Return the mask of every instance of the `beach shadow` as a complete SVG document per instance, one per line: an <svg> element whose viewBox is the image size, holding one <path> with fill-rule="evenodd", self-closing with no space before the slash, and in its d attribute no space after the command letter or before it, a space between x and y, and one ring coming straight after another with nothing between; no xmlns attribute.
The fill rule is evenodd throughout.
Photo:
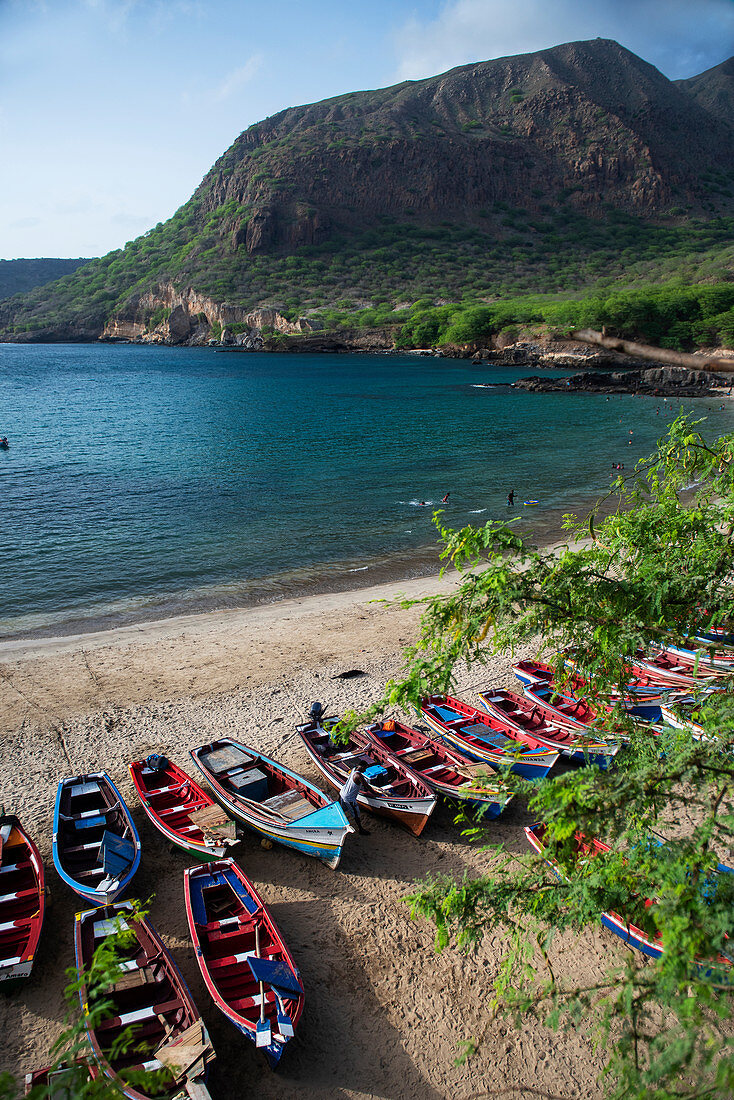
<svg viewBox="0 0 734 1100"><path fill-rule="evenodd" d="M274 903L271 911L300 968L306 994L305 1011L275 1075L249 1041L230 1028L232 1035L226 1035L212 1020L212 1034L219 1057L210 1077L211 1092L221 1100L240 1100L243 1080L247 1081L248 1093L269 1100L301 1096L304 1090L314 1096L374 1095L386 1099L417 1095L426 1100L443 1100L444 1094L435 1090L404 1049L405 1035L390 1022L388 1009L375 994L372 974L375 961L362 937L349 934L342 926L339 912L325 898L308 901Z"/></svg>

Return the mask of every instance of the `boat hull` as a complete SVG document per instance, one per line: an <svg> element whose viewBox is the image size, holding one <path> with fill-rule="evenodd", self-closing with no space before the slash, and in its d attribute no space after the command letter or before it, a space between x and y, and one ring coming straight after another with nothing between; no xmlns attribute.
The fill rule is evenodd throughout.
<svg viewBox="0 0 734 1100"><path fill-rule="evenodd" d="M620 748L620 744L595 739L590 736L589 728L572 719L563 722L546 707L536 702L534 696L533 703L541 712L553 717L561 731L566 730L570 736L566 738L554 738L551 730L531 729L532 736L547 748L554 750L573 762L581 764L595 764L603 769L610 767ZM480 691L478 695L486 712L514 724L520 734L525 731L519 723L513 723L512 717L504 710L494 704L493 700L494 692ZM518 707L522 702L519 696L515 696ZM530 698L526 693L525 698Z"/></svg>
<svg viewBox="0 0 734 1100"><path fill-rule="evenodd" d="M36 845L15 816L9 815L0 818L0 828L3 834L2 858L0 864L0 968L0 986L8 991L31 975L45 918L45 877L42 859Z"/></svg>
<svg viewBox="0 0 734 1100"><path fill-rule="evenodd" d="M60 877L79 897L95 906L107 905L124 896L140 864L141 854L140 840L128 807L114 783L104 771L69 778L58 785L54 814L52 852L55 868ZM103 886L96 887L88 886L73 875L65 865L68 847L63 840L63 819L62 808L65 788L84 783L94 783L100 788L107 788L115 800L123 826L129 833L129 839L133 846L133 856L127 871ZM109 881L109 876L105 876L101 882ZM94 845L93 841L85 844L90 847Z"/></svg>
<svg viewBox="0 0 734 1100"><path fill-rule="evenodd" d="M437 794L456 805L470 807L478 811L481 816L491 820L497 818L513 798L512 793L505 793L497 779L492 787L488 783L480 787L475 776L466 771L474 766L469 758L449 747L441 740L431 738L424 733L394 720L365 727L365 734L375 746L387 747L403 763L403 754L413 753L407 761L425 783ZM430 758L439 762L433 766L416 766L415 754L427 751L431 754ZM443 781L435 777L436 770L453 773L453 782Z"/></svg>
<svg viewBox="0 0 734 1100"><path fill-rule="evenodd" d="M377 796L365 791L360 791L357 796L357 803L360 809L364 809L373 814L397 822L416 837L421 834L435 808L436 797L413 771L398 759L385 752L384 746L372 745L368 736L363 734L364 746L357 744L353 746L354 754L358 756L363 749L371 747L402 773L410 781L426 793L419 797L388 794ZM339 794L346 777L337 773L330 764L329 759L320 755L309 740L308 733L313 727L308 723L298 729L302 742L310 758L331 789Z"/></svg>
<svg viewBox="0 0 734 1100"><path fill-rule="evenodd" d="M337 869L347 835L354 832L341 807L329 801L320 790L301 776L250 748L230 739L220 739L220 741L191 751L191 757L207 779L216 800L233 818L265 839L319 859L333 869ZM227 744L243 751L254 759L265 762L303 788L307 788L319 798L313 812L297 821L278 820L261 805L250 800L238 798L226 790L214 774L206 768L201 758L215 746Z"/></svg>
<svg viewBox="0 0 734 1100"><path fill-rule="evenodd" d="M651 958L658 959L663 955L662 940L653 939L643 930L625 920L618 912L606 911L600 914L601 924L625 943ZM537 823L524 829L528 842L559 881L564 881L564 877L555 861L546 855L545 848L540 832L543 826ZM709 975L715 971L722 981L729 983L732 968L730 961L722 956L715 960L702 961L695 964L696 970L703 975ZM595 840L593 844L598 853L610 852L609 846ZM732 869L720 863L719 868L720 873L732 873Z"/></svg>
<svg viewBox="0 0 734 1100"><path fill-rule="evenodd" d="M559 758L558 752L550 750L541 750L523 754L525 759L517 759L508 753L495 751L488 744L486 748L476 741L469 742L457 731L439 722L428 712L422 708L420 714L422 718L436 734L441 739L475 762L484 763L497 770L507 769L524 778L534 780L545 778ZM518 743L518 749L523 748Z"/></svg>
<svg viewBox="0 0 734 1100"><path fill-rule="evenodd" d="M202 1052L184 1086L183 1081L166 1087L164 1081L157 1100L176 1100L188 1086L202 1090L207 1071L207 1064L214 1056L208 1034L186 984L169 951L152 925L145 919L129 920L133 907L129 901L78 912L75 919L75 954L77 970L80 977L79 996L88 1039L97 1073L106 1078L129 1100L148 1100L145 1094L120 1075L131 1068L149 1072L164 1068L155 1053L161 1044L175 1048L177 1043L185 1040L192 1027L200 1028ZM95 947L119 927L134 931L133 941L120 950L131 957L122 962L120 979L102 995L109 1003L109 1014L101 1020L89 1015L89 996L86 975L91 964ZM127 1056L120 1048L120 1041L130 1027L135 1028L135 1056L141 1059L140 1064L130 1068ZM150 969L156 966L155 981L150 981Z"/></svg>
<svg viewBox="0 0 734 1100"><path fill-rule="evenodd" d="M256 1042L260 1005L271 1027L271 1041L261 1048L273 1068L277 1065L291 1037L282 1031L276 1010L278 997L269 997L264 985L258 987L253 975L249 970L248 957L257 956L284 964L300 992L282 996L282 1004L294 1033L303 1011L305 999L298 969L262 897L232 859L210 862L205 868L189 868L184 873L184 893L187 918L199 968L206 987L216 1006L235 1027L252 1042ZM210 899L217 890L225 899L223 906L226 916L218 920L204 894ZM222 936L226 937L226 946L222 947Z"/></svg>
<svg viewBox="0 0 734 1100"><path fill-rule="evenodd" d="M224 857L227 851L227 844L219 845L205 842L201 829L192 826L189 814L196 809L217 804L188 775L176 766L169 764L167 770L174 781L172 785L151 790L146 785L146 774L152 774L152 770L139 762L133 762L128 766L136 792L147 817L155 827L168 841L191 857L203 862ZM175 789L179 784L186 787L192 797L190 803L185 802L173 810L178 809L181 820L176 828L169 826L153 804L153 800ZM203 839L196 840L184 834L193 831ZM168 815L171 813L169 808L162 811Z"/></svg>

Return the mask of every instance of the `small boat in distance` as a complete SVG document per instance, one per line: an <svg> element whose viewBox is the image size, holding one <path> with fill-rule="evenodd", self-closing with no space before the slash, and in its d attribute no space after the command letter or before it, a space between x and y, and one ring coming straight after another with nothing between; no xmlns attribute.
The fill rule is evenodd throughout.
<svg viewBox="0 0 734 1100"><path fill-rule="evenodd" d="M339 792L358 763L364 764L363 778L368 786L357 795L357 802L360 808L398 822L416 836L420 835L436 805L436 796L429 786L408 764L392 754L382 743L373 741L365 734L355 731L350 733L345 743L332 743L328 730L338 722L337 718L326 719L312 708L310 721L296 727L305 748L316 767L333 790Z"/></svg>
<svg viewBox="0 0 734 1100"><path fill-rule="evenodd" d="M0 818L0 875L2 879L2 894L0 898L0 983L12 982L29 977L31 973L43 925L45 912L45 879L42 859L36 846L15 815L5 815Z"/></svg>
<svg viewBox="0 0 734 1100"><path fill-rule="evenodd" d="M501 689L490 689L478 691L479 698L489 714L504 718L548 747L557 750L563 755L578 763L593 763L603 768L609 767L621 746L610 730L609 739L593 736L592 731L583 724L570 719L564 724L551 709L523 695Z"/></svg>
<svg viewBox="0 0 734 1100"><path fill-rule="evenodd" d="M134 786L146 813L155 827L172 843L194 857L205 861L223 858L228 846L237 843L235 825L213 798L184 771L164 757L154 754L145 760L131 763L129 768Z"/></svg>
<svg viewBox="0 0 734 1100"><path fill-rule="evenodd" d="M106 904L123 895L138 868L141 854L139 837L128 808L113 782L104 771L64 779L58 786L54 814L52 851L55 867L62 880L84 899L97 904Z"/></svg>
<svg viewBox="0 0 734 1100"><path fill-rule="evenodd" d="M475 762L465 755L422 732L393 719L387 719L366 727L365 733L374 744L381 744L400 760L406 763L438 794L449 800L470 806L479 811L479 816L490 820L499 816L515 795L506 790L501 779L488 765Z"/></svg>
<svg viewBox="0 0 734 1100"><path fill-rule="evenodd" d="M340 806L331 801L321 790L302 777L250 747L228 738L222 738L190 751L190 755L209 783L217 800L231 816L268 839L321 859L333 869L338 866L346 836L354 831Z"/></svg>
<svg viewBox="0 0 734 1100"><path fill-rule="evenodd" d="M521 743L514 735L516 729L505 720L500 720L451 696L433 695L421 701L420 713L429 726L442 740L474 760L487 764L496 769L507 768L527 779L545 778L559 758L559 752L546 747L528 736Z"/></svg>
<svg viewBox="0 0 734 1100"><path fill-rule="evenodd" d="M269 911L254 886L231 858L184 871L184 892L187 918L199 968L210 995L219 1009L240 1031L262 1048L272 1067L277 1064L289 1039L293 1037L304 1007L305 998L298 969Z"/></svg>
<svg viewBox="0 0 734 1100"><path fill-rule="evenodd" d="M148 919L133 915L131 902L123 902L77 913L75 921L75 945L76 965L80 977L79 996L93 1057L101 1074L124 1096L132 1100L179 1098L183 1087L194 1100L209 1100L204 1083L214 1053L207 1030L185 982L169 951ZM112 987L102 990L97 986L96 995L111 1003L109 1013L100 1020L95 1012L95 990L87 988L87 978L96 949L106 937L117 932L129 933L131 940L119 949L123 956L120 975ZM122 1037L132 1027L132 1042L126 1043Z"/></svg>

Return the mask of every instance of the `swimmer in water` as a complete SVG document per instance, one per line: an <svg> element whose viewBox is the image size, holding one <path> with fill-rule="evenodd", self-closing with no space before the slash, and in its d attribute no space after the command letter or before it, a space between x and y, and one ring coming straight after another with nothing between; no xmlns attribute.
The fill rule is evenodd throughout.
<svg viewBox="0 0 734 1100"><path fill-rule="evenodd" d="M450 492L447 492L440 502L443 504L448 503L449 501Z"/></svg>

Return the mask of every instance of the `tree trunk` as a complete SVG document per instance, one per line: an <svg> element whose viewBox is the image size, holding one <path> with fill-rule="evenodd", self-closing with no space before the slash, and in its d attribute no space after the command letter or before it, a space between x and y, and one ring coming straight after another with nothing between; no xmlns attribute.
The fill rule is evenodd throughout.
<svg viewBox="0 0 734 1100"><path fill-rule="evenodd" d="M572 331L570 335L573 340L593 344L629 355L687 369L734 373L734 358L718 358L710 356L702 356L665 349L607 336L595 330L583 329Z"/></svg>

